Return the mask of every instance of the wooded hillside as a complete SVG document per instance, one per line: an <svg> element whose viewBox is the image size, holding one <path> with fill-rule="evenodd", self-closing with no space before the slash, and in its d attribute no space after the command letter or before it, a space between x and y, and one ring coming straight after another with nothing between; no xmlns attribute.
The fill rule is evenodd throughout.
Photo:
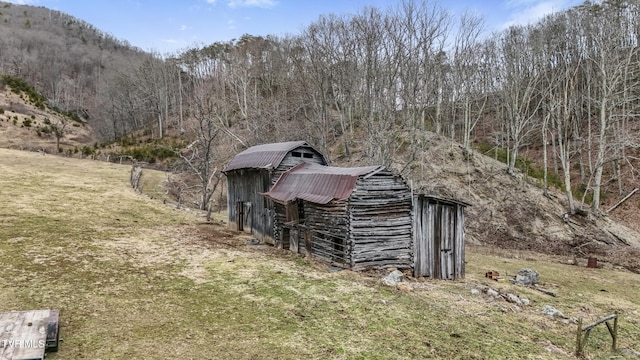
<svg viewBox="0 0 640 360"><path fill-rule="evenodd" d="M540 180L543 188L556 185L565 192L567 213L576 212L576 200L588 202L594 215L601 215L603 202L612 203L638 185L638 122L640 1L611 0L600 3L588 3L544 18L536 24L512 27L489 35L484 29L482 19L470 13L454 18L433 2L404 1L389 9L365 8L355 15L325 15L296 35L287 37L258 37L247 35L238 40L217 43L176 54L147 54L79 20L49 9L0 3L0 73L25 80L46 97L48 105L81 117L94 129L101 143L124 139L139 131L156 140L172 135L176 144L192 145L181 152L185 161L199 145L202 150L218 146L234 151L257 143L304 139L325 150L336 163L383 164L400 171L418 187L429 187L429 177L424 174L429 131L461 144L465 154L474 148L507 162L510 175L519 169ZM224 162L225 156L210 156L200 163Z"/></svg>

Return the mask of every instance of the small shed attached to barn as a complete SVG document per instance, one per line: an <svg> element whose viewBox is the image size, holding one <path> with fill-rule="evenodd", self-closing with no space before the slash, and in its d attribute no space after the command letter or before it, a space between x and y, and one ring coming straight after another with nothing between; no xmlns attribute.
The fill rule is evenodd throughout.
<svg viewBox="0 0 640 360"><path fill-rule="evenodd" d="M273 243L273 202L259 194L270 190L282 173L301 163L309 163L327 165L327 159L322 153L304 141L293 141L253 146L236 155L230 162L223 171L227 177L227 194L229 226L233 229L247 232L268 243Z"/></svg>
<svg viewBox="0 0 640 360"><path fill-rule="evenodd" d="M279 246L310 255L343 267L355 270L386 267L413 268L412 217L412 192L403 178L380 166L345 168L325 166L314 164L299 164L283 174L270 191L263 194L275 202L274 238Z"/></svg>
<svg viewBox="0 0 640 360"><path fill-rule="evenodd" d="M414 203L414 277L423 276L440 279L456 279L464 277L465 269L465 243L464 220L464 208L471 205L461 201L429 195L415 195Z"/></svg>

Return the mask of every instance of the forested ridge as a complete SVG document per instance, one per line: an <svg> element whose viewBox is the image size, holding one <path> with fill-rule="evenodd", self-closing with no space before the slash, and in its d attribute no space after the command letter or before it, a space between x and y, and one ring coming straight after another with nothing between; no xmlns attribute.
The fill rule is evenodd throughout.
<svg viewBox="0 0 640 360"><path fill-rule="evenodd" d="M601 193L612 202L637 187L639 128L638 124L640 1L609 0L598 3L588 3L548 16L534 24L488 33L481 17L471 13L453 16L434 2L404 1L386 10L367 6L354 15L326 14L296 34L284 37L246 35L238 39L187 49L175 54L148 53L106 33L83 21L52 9L0 3L0 74L26 81L47 99L47 106L83 120L96 134L95 143L135 144L134 137L142 135L170 149L199 177L202 187L215 187L221 165L235 152L253 144L304 139L326 152L335 162L389 165L420 186L429 180L423 171L430 134L453 141L465 157L473 157L473 149L506 161L509 175L521 171L538 179L544 190L554 185L565 193L567 213L576 213L582 200L590 204L593 215L603 214ZM203 197L201 205L211 197Z"/></svg>

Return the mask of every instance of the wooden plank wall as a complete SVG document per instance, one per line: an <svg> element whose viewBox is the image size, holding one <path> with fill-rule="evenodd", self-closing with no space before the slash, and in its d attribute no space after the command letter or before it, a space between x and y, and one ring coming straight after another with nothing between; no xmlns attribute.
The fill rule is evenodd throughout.
<svg viewBox="0 0 640 360"><path fill-rule="evenodd" d="M265 170L257 170L241 169L227 173L228 209L228 215L230 226L236 227L237 206L236 205L238 201L252 204L245 209L251 208L248 214L247 223L244 230L253 234L261 240L270 242L273 238L273 218L272 214L273 206L273 202L259 194L270 189L271 180L269 171Z"/></svg>
<svg viewBox="0 0 640 360"><path fill-rule="evenodd" d="M310 256L339 266L350 267L349 247L347 241L348 220L346 201L333 201L324 205L304 201L300 201L296 207L291 204L286 205L275 203L275 222L274 237L278 247L309 255L307 251L305 240L310 238ZM298 218L289 213L298 210Z"/></svg>
<svg viewBox="0 0 640 360"><path fill-rule="evenodd" d="M414 199L414 219L415 223L414 228L414 276L418 277L422 276L433 277L435 264L434 253L434 226L430 225L435 223L435 207L429 205L425 198L419 196Z"/></svg>
<svg viewBox="0 0 640 360"><path fill-rule="evenodd" d="M414 277L425 276L440 279L456 279L464 277L465 267L464 263L465 257L464 230L464 206L453 202L442 202L423 196L417 196L414 203L415 224L414 229Z"/></svg>
<svg viewBox="0 0 640 360"><path fill-rule="evenodd" d="M350 256L351 266L354 270L369 268L381 268L388 267L409 268L413 267L412 220L412 206L410 190L402 178L388 171L384 170L369 177L365 176L358 179L355 189L349 199L349 230L351 250Z"/></svg>
<svg viewBox="0 0 640 360"><path fill-rule="evenodd" d="M456 206L455 227L455 245L454 254L455 258L454 269L454 279L464 278L465 274L465 227L464 206L459 204Z"/></svg>
<svg viewBox="0 0 640 360"><path fill-rule="evenodd" d="M349 267L350 263L350 248L347 240L348 236L347 232L348 226L347 206L345 201L341 200L334 200L325 205L317 204L305 201L304 206L305 226L311 234L311 252L313 256L322 260L342 266Z"/></svg>

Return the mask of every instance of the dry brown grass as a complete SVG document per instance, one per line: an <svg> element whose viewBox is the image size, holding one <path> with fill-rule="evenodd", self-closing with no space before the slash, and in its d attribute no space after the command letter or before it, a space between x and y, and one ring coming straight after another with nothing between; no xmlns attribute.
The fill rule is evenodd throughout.
<svg viewBox="0 0 640 360"><path fill-rule="evenodd" d="M164 359L168 358L231 359L401 359L414 358L505 359L523 358L544 359L573 357L576 324L544 316L541 311L543 305L552 305L571 318L584 318L586 323L617 310L621 315L619 353L611 354L605 329L595 330L587 349L587 358L605 358L640 350L639 275L611 268L595 269L566 265L566 259L523 252L508 252L469 247L467 255L467 278L459 281L410 280L415 289L405 292L380 285L381 272L329 272L327 265L271 248L257 248L246 245L246 238L226 229L219 215L213 223L207 223L199 216L161 203L161 185L164 174L146 171L146 189L154 193L155 199L133 192L128 183L129 167L87 160L71 159L0 149L0 259L4 284L0 289L0 310L52 308L61 309L61 332L64 343L52 359ZM514 284L489 281L482 275L491 268L510 275L522 267L530 267L540 272L543 285L559 293L556 298ZM519 308L509 302L471 294L471 288L483 285L531 299L532 305Z"/></svg>

